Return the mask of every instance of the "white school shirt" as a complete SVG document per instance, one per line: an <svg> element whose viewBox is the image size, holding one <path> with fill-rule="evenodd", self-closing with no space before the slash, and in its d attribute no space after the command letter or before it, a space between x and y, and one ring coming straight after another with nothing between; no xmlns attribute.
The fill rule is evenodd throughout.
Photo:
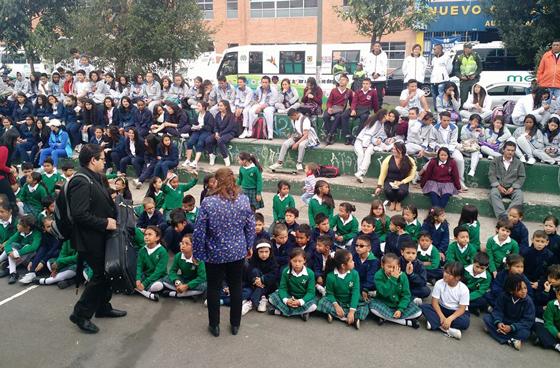
<svg viewBox="0 0 560 368"><path fill-rule="evenodd" d="M454 287L450 287L442 278L435 283L432 293L432 297L438 299L440 305L446 308L452 310L458 310L460 305L469 305L470 293L468 287L464 283L460 282Z"/></svg>

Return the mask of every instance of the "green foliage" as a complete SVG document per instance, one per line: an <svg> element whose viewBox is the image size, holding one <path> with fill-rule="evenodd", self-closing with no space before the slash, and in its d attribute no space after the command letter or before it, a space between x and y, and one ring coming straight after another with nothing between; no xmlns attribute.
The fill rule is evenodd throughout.
<svg viewBox="0 0 560 368"><path fill-rule="evenodd" d="M545 49L549 48L552 41L560 36L560 0L524 0L520 1L502 0L485 0L484 5L485 10L493 18L507 49L518 56L518 62L523 65L538 64Z"/></svg>
<svg viewBox="0 0 560 368"><path fill-rule="evenodd" d="M359 34L371 37L371 42L380 41L382 36L407 29L420 30L435 17L433 13L429 11L428 0L385 0L381 1L375 0L347 0L347 6L336 6L335 10L342 19L356 24Z"/></svg>

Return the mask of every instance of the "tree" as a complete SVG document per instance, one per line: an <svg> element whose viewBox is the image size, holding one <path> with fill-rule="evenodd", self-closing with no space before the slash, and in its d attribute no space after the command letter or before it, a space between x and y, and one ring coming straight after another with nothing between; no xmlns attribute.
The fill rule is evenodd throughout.
<svg viewBox="0 0 560 368"><path fill-rule="evenodd" d="M420 30L426 24L433 20L434 16L428 5L429 0L386 0L382 1L364 0L347 0L345 6L335 6L335 10L342 19L356 24L359 34L371 37L371 43L377 42L381 40L382 36L408 29Z"/></svg>
<svg viewBox="0 0 560 368"><path fill-rule="evenodd" d="M538 64L543 52L549 47L552 41L560 36L560 24L559 20L560 8L560 1L556 0L513 1L509 0L484 0L484 10L492 17L504 43L507 49L518 56L518 62L523 65Z"/></svg>

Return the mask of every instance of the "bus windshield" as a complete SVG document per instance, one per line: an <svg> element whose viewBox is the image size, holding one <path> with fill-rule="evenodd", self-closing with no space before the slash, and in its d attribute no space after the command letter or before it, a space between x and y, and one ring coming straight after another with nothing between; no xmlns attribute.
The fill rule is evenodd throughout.
<svg viewBox="0 0 560 368"><path fill-rule="evenodd" d="M225 54L218 70L217 77L221 76L234 75L238 74L238 52L230 52Z"/></svg>

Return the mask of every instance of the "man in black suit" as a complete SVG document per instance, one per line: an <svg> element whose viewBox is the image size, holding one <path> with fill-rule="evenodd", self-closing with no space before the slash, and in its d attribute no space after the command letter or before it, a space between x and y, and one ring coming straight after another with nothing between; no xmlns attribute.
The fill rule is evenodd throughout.
<svg viewBox="0 0 560 368"><path fill-rule="evenodd" d="M73 227L71 237L72 246L77 249L80 262L84 261L91 267L93 274L70 316L70 320L86 333L96 333L100 330L91 320L94 314L97 318L125 316L127 312L113 309L110 303L112 292L109 281L105 277L104 267L105 263L105 244L109 231L117 229L115 204L111 197L107 181L104 175L105 160L105 153L100 145L85 144L78 155L81 168L77 171L87 177L78 175L71 180L68 186L67 197L73 221Z"/></svg>

